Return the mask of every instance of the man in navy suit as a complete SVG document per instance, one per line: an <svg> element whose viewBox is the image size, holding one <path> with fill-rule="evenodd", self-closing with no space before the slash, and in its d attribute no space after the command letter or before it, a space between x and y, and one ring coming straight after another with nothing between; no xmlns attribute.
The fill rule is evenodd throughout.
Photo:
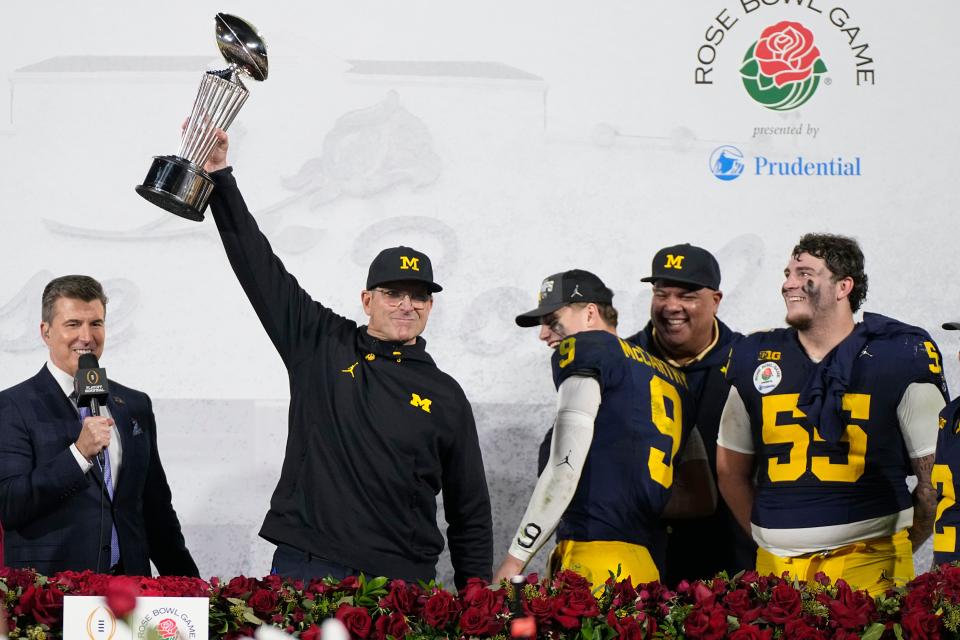
<svg viewBox="0 0 960 640"><path fill-rule="evenodd" d="M90 352L99 359L104 348L106 296L99 282L90 277L73 275L54 279L43 290L41 335L49 350L48 361L34 377L0 393L0 521L5 525L4 556L9 567L31 567L46 575L65 570L92 570L110 574L151 575L151 559L161 574L199 576L198 569L186 548L157 449L156 425L149 396L109 380L110 396L100 415L81 418L71 394L80 355Z"/></svg>

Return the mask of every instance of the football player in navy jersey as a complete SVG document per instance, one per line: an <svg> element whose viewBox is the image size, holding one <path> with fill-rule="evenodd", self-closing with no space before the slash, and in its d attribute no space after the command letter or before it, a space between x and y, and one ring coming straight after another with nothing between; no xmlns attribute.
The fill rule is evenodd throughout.
<svg viewBox="0 0 960 640"><path fill-rule="evenodd" d="M757 571L811 580L820 570L834 580L842 578L855 587L877 594L914 577L912 552L931 534L936 496L930 481L937 435L936 416L945 403L946 388L939 351L926 331L877 314L865 313L860 324L852 318L866 296L867 284L862 251L854 239L828 234L806 234L793 249L782 288L789 328L753 333L733 347L726 375L732 385L720 424L717 463L721 492L743 527L751 531L758 544ZM911 474L918 478L912 495L905 481Z"/></svg>
<svg viewBox="0 0 960 640"><path fill-rule="evenodd" d="M616 336L617 312L612 305L612 293L595 274L573 269L544 279L537 308L515 318L521 327L540 326L540 339L555 350L552 358L553 378L558 391L558 407L548 460L505 559L494 576L495 581L520 573L556 528L558 543L550 559L551 572L566 568L578 572L595 585L601 584L613 573L639 584L660 578L648 547L659 517L673 494L670 510L692 514L713 511L715 500L702 442L685 450L682 469L694 478L675 477L676 458L689 433L686 377L674 367Z"/></svg>
<svg viewBox="0 0 960 640"><path fill-rule="evenodd" d="M934 534L934 565L960 560L960 550L957 545L957 530L960 525L960 509L956 501L956 486L960 478L960 396L952 400L941 412L939 418L939 433L937 442L935 463L932 474L932 482L937 492L938 505ZM948 330L960 330L960 322L948 322L941 326Z"/></svg>

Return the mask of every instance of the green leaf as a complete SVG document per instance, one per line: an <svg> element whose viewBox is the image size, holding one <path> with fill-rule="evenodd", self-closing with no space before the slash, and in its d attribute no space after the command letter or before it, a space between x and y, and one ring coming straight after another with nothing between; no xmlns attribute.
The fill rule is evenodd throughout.
<svg viewBox="0 0 960 640"><path fill-rule="evenodd" d="M232 604L237 605L246 605L246 601L242 599L238 598L235 598L229 597L225 599Z"/></svg>
<svg viewBox="0 0 960 640"><path fill-rule="evenodd" d="M370 593L377 591L383 591L383 593L387 593L384 588L388 581L387 577L377 577L372 580L367 584L366 591Z"/></svg>
<svg viewBox="0 0 960 640"><path fill-rule="evenodd" d="M868 627L865 633L861 636L861 640L878 640L882 635L885 629L885 624L875 622Z"/></svg>
<svg viewBox="0 0 960 640"><path fill-rule="evenodd" d="M822 59L823 58L818 58L814 64L813 69L813 74L819 74L826 73L828 69Z"/></svg>
<svg viewBox="0 0 960 640"><path fill-rule="evenodd" d="M900 623L895 623L893 627L894 634L897 640L904 640L902 628Z"/></svg>
<svg viewBox="0 0 960 640"><path fill-rule="evenodd" d="M253 624L261 625L265 623L255 615L251 609L247 609L243 615L244 620Z"/></svg>
<svg viewBox="0 0 960 640"><path fill-rule="evenodd" d="M744 63L740 70L741 77L756 78L760 75L759 64L755 58L752 58Z"/></svg>
<svg viewBox="0 0 960 640"><path fill-rule="evenodd" d="M770 88L774 86L774 82L773 78L761 74L757 76L758 83L761 90L765 90Z"/></svg>

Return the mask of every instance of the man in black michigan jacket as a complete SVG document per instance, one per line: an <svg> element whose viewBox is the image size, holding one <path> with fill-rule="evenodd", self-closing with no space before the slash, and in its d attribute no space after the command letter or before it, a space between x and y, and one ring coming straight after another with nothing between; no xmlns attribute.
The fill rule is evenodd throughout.
<svg viewBox="0 0 960 640"><path fill-rule="evenodd" d="M218 131L218 143L205 167L216 183L210 205L232 268L289 372L291 394L288 439L281 475L259 535L278 545L272 568L281 575L304 580L331 575L338 577L359 573L411 580L432 580L444 540L436 524L436 496L442 489L455 582L461 588L469 577L491 578L492 532L490 503L475 424L470 405L456 381L437 368L419 335L424 330L437 290L428 256L408 247L387 248L373 260L361 299L370 324L361 327L311 299L278 259L244 203L226 159L227 135Z"/></svg>

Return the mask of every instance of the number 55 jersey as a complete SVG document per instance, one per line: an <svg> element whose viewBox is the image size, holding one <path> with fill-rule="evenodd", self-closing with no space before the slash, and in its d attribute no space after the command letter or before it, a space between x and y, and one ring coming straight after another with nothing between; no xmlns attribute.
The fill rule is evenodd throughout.
<svg viewBox="0 0 960 640"><path fill-rule="evenodd" d="M946 401L946 388L939 351L926 331L877 314L865 313L863 322L820 362L815 362L804 352L795 329L779 329L752 334L733 347L726 375L732 386L717 442L727 449L755 456L756 484L751 520L754 537L760 546L777 556L795 556L893 534L912 525L914 507L905 479L913 474L911 460L934 454L937 432L936 414Z"/></svg>

